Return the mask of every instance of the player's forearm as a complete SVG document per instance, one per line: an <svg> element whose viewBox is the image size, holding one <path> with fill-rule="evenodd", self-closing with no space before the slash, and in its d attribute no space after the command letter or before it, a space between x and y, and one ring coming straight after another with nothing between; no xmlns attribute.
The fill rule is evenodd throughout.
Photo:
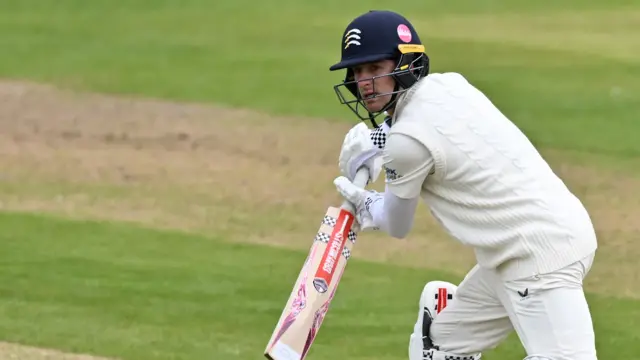
<svg viewBox="0 0 640 360"><path fill-rule="evenodd" d="M391 236L397 238L404 238L411 230L418 200L418 198L412 199L404 199L396 197L393 193L386 191L383 197L371 204L369 210L376 226Z"/></svg>

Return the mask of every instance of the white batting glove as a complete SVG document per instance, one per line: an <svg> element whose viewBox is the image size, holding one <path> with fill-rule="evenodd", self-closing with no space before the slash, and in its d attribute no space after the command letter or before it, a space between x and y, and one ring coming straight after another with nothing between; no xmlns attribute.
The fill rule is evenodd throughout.
<svg viewBox="0 0 640 360"><path fill-rule="evenodd" d="M383 162L382 155L382 150L373 142L372 135L372 131L362 122L352 128L345 136L339 158L339 166L342 175L352 181L355 177L357 170L364 166L368 169L370 182L376 181L382 169Z"/></svg>
<svg viewBox="0 0 640 360"><path fill-rule="evenodd" d="M359 225L359 231L375 231L379 230L379 227L375 226L372 215L369 211L369 206L374 202L382 199L382 195L376 191L366 190L354 185L350 180L343 176L339 176L334 180L334 184L343 198L353 204L356 210L355 213L356 219Z"/></svg>

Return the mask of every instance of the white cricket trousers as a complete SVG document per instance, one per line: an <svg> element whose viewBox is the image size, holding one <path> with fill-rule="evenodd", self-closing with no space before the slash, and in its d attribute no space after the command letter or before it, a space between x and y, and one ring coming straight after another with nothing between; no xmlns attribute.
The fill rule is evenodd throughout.
<svg viewBox="0 0 640 360"><path fill-rule="evenodd" d="M550 273L512 281L501 280L495 272L475 266L468 274L458 287L455 297L433 321L430 332L433 342L443 351L464 355L479 353L497 347L514 329L519 337L528 356L538 356L556 360L596 360L595 338L591 315L583 290L583 279L591 268L595 254L592 255L563 269Z"/></svg>

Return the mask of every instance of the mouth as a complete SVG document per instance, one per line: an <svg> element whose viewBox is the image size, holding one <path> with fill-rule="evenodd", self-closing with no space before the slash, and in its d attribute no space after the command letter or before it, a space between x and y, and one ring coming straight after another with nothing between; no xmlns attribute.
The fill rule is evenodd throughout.
<svg viewBox="0 0 640 360"><path fill-rule="evenodd" d="M366 100L370 100L374 98L377 94L378 93L373 92L368 92L364 94L363 95L363 99Z"/></svg>

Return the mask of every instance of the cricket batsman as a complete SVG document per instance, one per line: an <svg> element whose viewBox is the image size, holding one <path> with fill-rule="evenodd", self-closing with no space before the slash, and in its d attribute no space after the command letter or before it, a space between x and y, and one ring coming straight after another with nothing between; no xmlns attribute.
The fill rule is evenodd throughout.
<svg viewBox="0 0 640 360"><path fill-rule="evenodd" d="M459 285L434 280L426 282L419 300L418 317L409 341L409 360L480 359L482 352L497 346L515 329L529 360L597 360L592 320L583 289L583 280L591 268L597 246L597 239L590 216L583 205L556 175L527 138L484 94L458 73L429 73L429 58L412 24L401 15L388 11L371 11L356 17L346 28L341 39L342 59L329 70L346 70L344 81L334 87L340 102L346 105L363 121L370 121L374 129L361 122L347 133L339 157L341 175L334 182L338 192L355 206L361 230L383 231L395 238L403 238L411 231L418 199L424 200L434 217L450 236L473 249L478 261ZM362 165L368 168L371 181L375 181L384 167L386 175L384 192L365 190L351 184L356 172Z"/></svg>

